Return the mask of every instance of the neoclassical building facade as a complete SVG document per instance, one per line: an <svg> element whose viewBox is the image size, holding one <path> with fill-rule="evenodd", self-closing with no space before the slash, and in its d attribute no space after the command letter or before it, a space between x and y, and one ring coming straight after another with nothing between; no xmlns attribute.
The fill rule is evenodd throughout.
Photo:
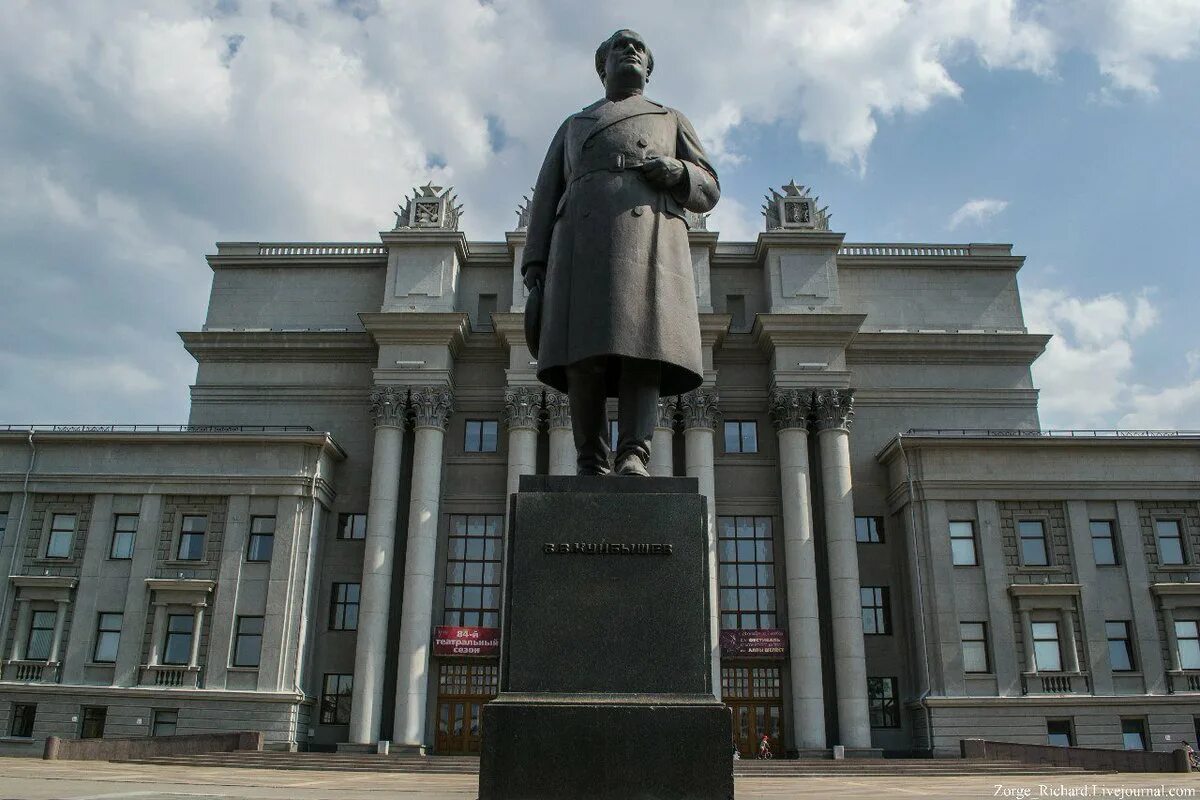
<svg viewBox="0 0 1200 800"><path fill-rule="evenodd" d="M496 692L506 505L522 474L573 474L574 456L566 397L538 384L523 336L522 223L501 242L467 240L450 190L419 188L377 243L218 243L206 324L180 337L198 365L188 424L177 426L0 425L0 562L7 570L0 592L0 750L36 753L45 736L144 735L242 729L264 730L272 748L374 748L378 741L431 754L477 751L480 707ZM1030 368L1049 338L1025 329L1016 277L1024 260L1004 244L847 244L806 189L792 183L767 196L764 229L753 242L722 242L700 216L688 220L706 374L700 390L661 401L651 472L695 477L709 504L714 684L733 712L736 741L748 754L764 732L781 752L813 753L840 743L852 753L957 752L960 737L1161 749L1197 734L1200 702L1200 437L1180 432L1041 431Z"/></svg>

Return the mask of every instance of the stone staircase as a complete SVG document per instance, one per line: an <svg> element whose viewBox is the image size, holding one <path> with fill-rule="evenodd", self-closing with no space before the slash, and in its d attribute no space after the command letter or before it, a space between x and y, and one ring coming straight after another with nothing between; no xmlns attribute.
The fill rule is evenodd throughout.
<svg viewBox="0 0 1200 800"><path fill-rule="evenodd" d="M1048 775L1101 774L1080 768L1044 766L1017 762L951 759L856 759L842 760L807 758L763 761L743 760L734 762L734 776L760 778L910 776L944 777L990 775ZM479 758L470 756L449 756L383 755L360 753L294 753L274 751L238 751L234 752L148 758L125 762L132 763L177 766L363 772L386 772L444 774L478 774Z"/></svg>

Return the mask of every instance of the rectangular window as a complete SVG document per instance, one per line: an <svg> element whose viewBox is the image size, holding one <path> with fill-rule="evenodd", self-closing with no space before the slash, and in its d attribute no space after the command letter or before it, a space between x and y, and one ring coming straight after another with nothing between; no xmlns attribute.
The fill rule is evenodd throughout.
<svg viewBox="0 0 1200 800"><path fill-rule="evenodd" d="M276 518L272 516L252 516L246 561L257 562L266 562L271 560L276 522Z"/></svg>
<svg viewBox="0 0 1200 800"><path fill-rule="evenodd" d="M770 517L738 516L734 517L718 517L718 531L721 628L726 629L772 629L776 627L776 597L773 546L772 521Z"/></svg>
<svg viewBox="0 0 1200 800"><path fill-rule="evenodd" d="M1134 671L1135 663L1128 621L1106 621L1105 625L1111 669L1115 671Z"/></svg>
<svg viewBox="0 0 1200 800"><path fill-rule="evenodd" d="M353 674L324 674L320 711L320 723L325 724L348 724L350 720L353 678Z"/></svg>
<svg viewBox="0 0 1200 800"><path fill-rule="evenodd" d="M190 614L169 614L163 653L162 663L166 665L185 665L189 663L194 627L194 616Z"/></svg>
<svg viewBox="0 0 1200 800"><path fill-rule="evenodd" d="M484 331L493 330L492 314L496 312L497 308L497 294L481 294L478 296L477 313L474 322L474 329Z"/></svg>
<svg viewBox="0 0 1200 800"><path fill-rule="evenodd" d="M1047 744L1053 746L1070 747L1074 746L1074 741L1071 720L1047 720L1046 724L1047 728Z"/></svg>
<svg viewBox="0 0 1200 800"><path fill-rule="evenodd" d="M116 660L122 626L123 614L106 612L98 614L97 631L93 657L93 661L97 663L114 663Z"/></svg>
<svg viewBox="0 0 1200 800"><path fill-rule="evenodd" d="M952 556L952 563L956 566L973 566L978 564L974 527L974 522L969 520L953 521L949 522Z"/></svg>
<svg viewBox="0 0 1200 800"><path fill-rule="evenodd" d="M366 533L366 514L358 513L343 513L339 515L337 538L343 540L361 540L365 539Z"/></svg>
<svg viewBox="0 0 1200 800"><path fill-rule="evenodd" d="M758 452L757 437L757 422L752 420L726 420L724 426L725 452L747 454Z"/></svg>
<svg viewBox="0 0 1200 800"><path fill-rule="evenodd" d="M883 521L881 517L855 517L855 524L856 542L861 543L881 543L884 541L883 536Z"/></svg>
<svg viewBox="0 0 1200 800"><path fill-rule="evenodd" d="M1155 520L1155 526L1159 563L1163 565L1180 565L1185 563L1181 525L1179 520Z"/></svg>
<svg viewBox="0 0 1200 800"><path fill-rule="evenodd" d="M1145 720L1139 718L1122 718L1121 723L1124 750L1147 750Z"/></svg>
<svg viewBox="0 0 1200 800"><path fill-rule="evenodd" d="M503 519L500 515L450 515L446 567L446 582L443 625L497 627L499 620Z"/></svg>
<svg viewBox="0 0 1200 800"><path fill-rule="evenodd" d="M494 420L466 420L465 429L464 452L497 452L498 440L498 422Z"/></svg>
<svg viewBox="0 0 1200 800"><path fill-rule="evenodd" d="M1040 520L1020 520L1018 524L1021 564L1025 566L1049 566L1049 561L1044 522Z"/></svg>
<svg viewBox="0 0 1200 800"><path fill-rule="evenodd" d="M55 623L57 615L55 611L35 610L32 614L25 659L31 661L47 661L50 657Z"/></svg>
<svg viewBox="0 0 1200 800"><path fill-rule="evenodd" d="M1101 566L1117 565L1119 561L1117 555L1114 534L1114 523L1110 520L1091 520L1089 523L1095 563Z"/></svg>
<svg viewBox="0 0 1200 800"><path fill-rule="evenodd" d="M154 709L152 713L152 736L158 737L165 736L176 736L178 720L178 709Z"/></svg>
<svg viewBox="0 0 1200 800"><path fill-rule="evenodd" d="M726 313L732 317L730 327L732 331L739 332L747 330L746 305L744 295L726 295Z"/></svg>
<svg viewBox="0 0 1200 800"><path fill-rule="evenodd" d="M110 553L110 559L119 560L131 559L133 557L134 545L138 523L138 515L130 514L115 514Z"/></svg>
<svg viewBox="0 0 1200 800"><path fill-rule="evenodd" d="M0 512L0 545L2 545L5 540L8 512Z"/></svg>
<svg viewBox="0 0 1200 800"><path fill-rule="evenodd" d="M965 673L990 673L990 663L987 636L987 627L985 622L960 622L960 629L964 669Z"/></svg>
<svg viewBox="0 0 1200 800"><path fill-rule="evenodd" d="M21 738L32 738L36 713L36 704L13 703L12 708L12 715L9 732L9 736Z"/></svg>
<svg viewBox="0 0 1200 800"><path fill-rule="evenodd" d="M258 667L260 663L264 625L264 618L260 616L238 616L232 665L236 667Z"/></svg>
<svg viewBox="0 0 1200 800"><path fill-rule="evenodd" d="M357 630L357 626L361 587L359 583L336 583L332 584L329 626L329 630Z"/></svg>
<svg viewBox="0 0 1200 800"><path fill-rule="evenodd" d="M1035 668L1038 672L1062 672L1062 662L1058 626L1058 622L1032 622L1031 626L1034 646Z"/></svg>
<svg viewBox="0 0 1200 800"><path fill-rule="evenodd" d="M86 707L81 708L80 739L103 738L107 712L107 707Z"/></svg>
<svg viewBox="0 0 1200 800"><path fill-rule="evenodd" d="M868 677L868 685L870 724L872 728L900 728L897 681L896 677Z"/></svg>
<svg viewBox="0 0 1200 800"><path fill-rule="evenodd" d="M73 544L76 527L76 514L53 514L46 552L46 558L70 558L72 554Z"/></svg>
<svg viewBox="0 0 1200 800"><path fill-rule="evenodd" d="M177 553L177 560L203 560L205 555L205 539L207 527L207 516L201 515L183 515L181 523L181 529Z"/></svg>
<svg viewBox="0 0 1200 800"><path fill-rule="evenodd" d="M865 586L860 588L860 595L863 629L865 635L885 635L891 633L890 624L890 600L888 587L875 587Z"/></svg>
<svg viewBox="0 0 1200 800"><path fill-rule="evenodd" d="M610 419L608 424L609 430L609 440L610 448L616 449L619 442L619 425L617 419Z"/></svg>
<svg viewBox="0 0 1200 800"><path fill-rule="evenodd" d="M1200 670L1200 623L1195 620L1175 620L1175 631L1179 658L1180 668L1186 670Z"/></svg>

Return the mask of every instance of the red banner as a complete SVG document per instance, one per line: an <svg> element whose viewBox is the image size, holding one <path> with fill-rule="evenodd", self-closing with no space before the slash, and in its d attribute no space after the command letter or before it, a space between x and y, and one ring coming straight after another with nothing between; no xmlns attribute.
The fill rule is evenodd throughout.
<svg viewBox="0 0 1200 800"><path fill-rule="evenodd" d="M785 657L787 644L786 630L781 629L762 629L758 630L722 629L719 637L721 653L723 657L756 658L774 659Z"/></svg>
<svg viewBox="0 0 1200 800"><path fill-rule="evenodd" d="M499 656L500 629L484 627L469 627L437 626L435 632L434 655L441 656Z"/></svg>

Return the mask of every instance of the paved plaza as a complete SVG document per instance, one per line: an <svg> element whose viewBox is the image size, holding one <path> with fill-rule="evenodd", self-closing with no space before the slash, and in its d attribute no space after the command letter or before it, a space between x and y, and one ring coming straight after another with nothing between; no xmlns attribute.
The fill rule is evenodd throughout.
<svg viewBox="0 0 1200 800"><path fill-rule="evenodd" d="M364 772L325 772L138 765L102 762L44 762L36 759L0 758L0 800L111 800L169 798L207 799L212 798L311 800L380 800L384 798L419 798L423 800L459 800L476 797L475 775L424 775ZM1028 799L1046 797L1145 797L1200 798L1200 774L1125 775L1094 776L940 777L738 778L736 787L738 800L790 800L794 798L845 798L852 800L883 797L944 799L1001 797Z"/></svg>

